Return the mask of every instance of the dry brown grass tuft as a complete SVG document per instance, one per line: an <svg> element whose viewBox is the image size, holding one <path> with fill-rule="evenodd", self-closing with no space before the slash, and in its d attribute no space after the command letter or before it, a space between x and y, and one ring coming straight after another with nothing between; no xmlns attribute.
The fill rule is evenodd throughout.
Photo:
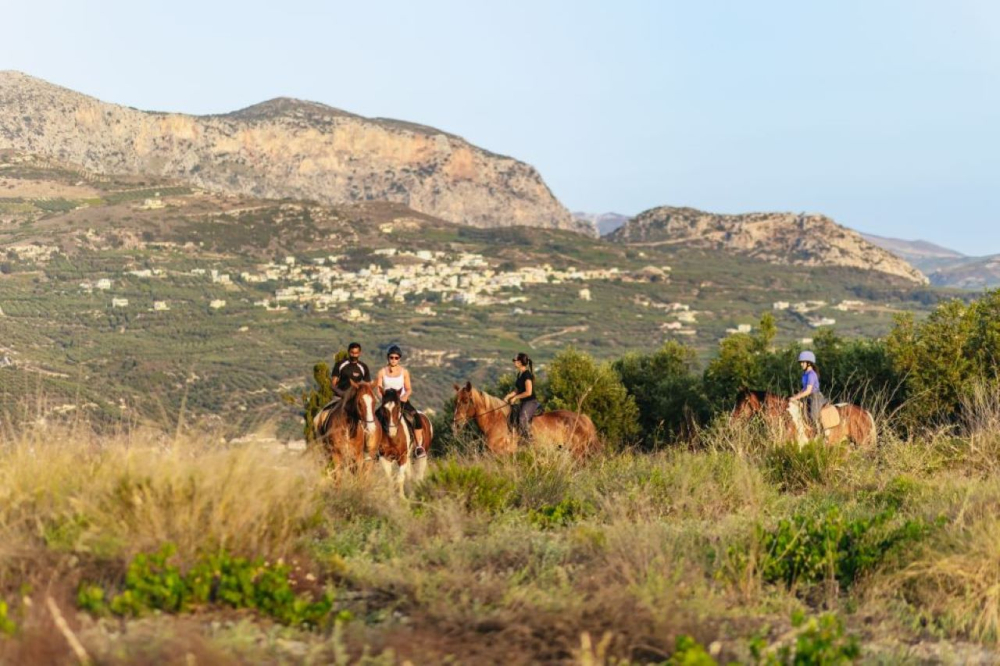
<svg viewBox="0 0 1000 666"><path fill-rule="evenodd" d="M249 444L235 445L195 437L176 440L134 435L108 438L66 431L28 433L4 442L0 450L0 575L13 560L38 557L40 553L65 553L88 558L124 560L139 552L155 550L167 542L175 543L183 560L204 549L226 549L235 553L272 558L290 555L299 544L298 538L306 525L318 515L329 482L309 458Z"/></svg>

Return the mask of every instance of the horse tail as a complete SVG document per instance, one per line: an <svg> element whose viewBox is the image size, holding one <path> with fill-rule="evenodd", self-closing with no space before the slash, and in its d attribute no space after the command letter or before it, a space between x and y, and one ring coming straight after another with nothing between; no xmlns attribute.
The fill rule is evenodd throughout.
<svg viewBox="0 0 1000 666"><path fill-rule="evenodd" d="M868 437L866 437L866 443L872 446L877 446L878 434L875 420L873 414L868 410L862 410L867 418L869 425L869 430Z"/></svg>

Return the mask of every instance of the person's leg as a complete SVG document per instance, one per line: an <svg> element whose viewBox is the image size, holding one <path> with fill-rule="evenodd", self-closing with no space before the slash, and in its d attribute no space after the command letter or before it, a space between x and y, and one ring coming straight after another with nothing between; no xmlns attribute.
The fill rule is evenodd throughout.
<svg viewBox="0 0 1000 666"><path fill-rule="evenodd" d="M521 403L521 408L519 418L519 426L522 434L527 438L530 433L530 422L536 411L539 403L535 400L529 400Z"/></svg>
<svg viewBox="0 0 1000 666"><path fill-rule="evenodd" d="M403 403L403 411L410 419L414 429L422 429L422 424L417 411L410 401L408 401Z"/></svg>
<svg viewBox="0 0 1000 666"><path fill-rule="evenodd" d="M821 432L822 428L820 414L823 402L822 396L818 393L809 396L809 404L810 418L817 433Z"/></svg>

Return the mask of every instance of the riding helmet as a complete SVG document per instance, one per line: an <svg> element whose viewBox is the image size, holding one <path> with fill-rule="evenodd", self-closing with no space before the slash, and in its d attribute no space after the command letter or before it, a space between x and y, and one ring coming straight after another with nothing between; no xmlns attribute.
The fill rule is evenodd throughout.
<svg viewBox="0 0 1000 666"><path fill-rule="evenodd" d="M816 358L815 354L811 351L804 351L799 354L798 359L799 362L808 362L816 365Z"/></svg>
<svg viewBox="0 0 1000 666"><path fill-rule="evenodd" d="M398 345L393 345L388 348L386 354L387 356L396 355L400 356L401 359L403 357L401 349Z"/></svg>

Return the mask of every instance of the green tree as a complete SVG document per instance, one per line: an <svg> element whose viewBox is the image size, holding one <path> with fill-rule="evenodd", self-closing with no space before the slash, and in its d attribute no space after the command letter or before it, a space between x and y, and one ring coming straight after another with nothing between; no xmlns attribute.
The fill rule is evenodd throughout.
<svg viewBox="0 0 1000 666"><path fill-rule="evenodd" d="M570 347L559 353L547 367L547 381L542 384L543 393L546 397L546 406L551 409L579 410L590 416L599 432L610 442L621 443L636 437L640 432L638 408L634 399L628 392L610 363L599 363L587 354Z"/></svg>
<svg viewBox="0 0 1000 666"><path fill-rule="evenodd" d="M307 442L312 442L315 438L313 427L313 419L319 412L333 397L333 391L331 381L331 367L324 362L314 364L311 378L313 383L311 388L305 391L301 397L301 403L303 410L304 426L303 433ZM335 355L332 367L336 367L340 362L348 358L347 350L341 350Z"/></svg>
<svg viewBox="0 0 1000 666"><path fill-rule="evenodd" d="M639 411L639 422L646 448L654 448L663 440L676 438L688 434L691 426L706 421L709 415L708 403L702 392L701 378L695 373L696 359L694 351L675 341L669 341L652 354L629 353L614 362L612 366L630 396L634 399Z"/></svg>
<svg viewBox="0 0 1000 666"><path fill-rule="evenodd" d="M962 301L952 300L939 305L926 321L916 325L910 316L901 317L887 339L887 347L896 372L905 379L908 396L904 414L910 425L925 425L952 420L958 411L962 395L976 376L976 362L972 354L975 308L968 308Z"/></svg>
<svg viewBox="0 0 1000 666"><path fill-rule="evenodd" d="M766 369L765 359L771 353L776 330L774 319L772 313L766 313L762 316L756 333L737 333L721 340L718 356L709 363L703 376L703 381L706 395L714 408L718 410L731 409L740 390L744 388L758 389L769 388L769 378Z"/></svg>

